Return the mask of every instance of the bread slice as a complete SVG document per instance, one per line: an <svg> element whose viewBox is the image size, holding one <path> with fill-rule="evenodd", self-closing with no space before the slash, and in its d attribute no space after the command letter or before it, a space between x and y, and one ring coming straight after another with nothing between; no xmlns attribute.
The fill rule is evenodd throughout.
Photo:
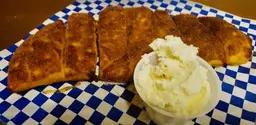
<svg viewBox="0 0 256 125"><path fill-rule="evenodd" d="M156 10L153 15L153 25L154 29L153 31L155 35L155 38L163 38L167 35L171 35L179 37L180 35L180 33L177 27L176 26L176 25L171 16L165 11Z"/></svg>
<svg viewBox="0 0 256 125"><path fill-rule="evenodd" d="M182 14L174 17L174 22L175 20L176 25L181 33L181 37L183 41L187 44L191 44L199 48L199 56L206 60L207 62L213 66L223 66L225 63L225 54L224 50L223 45L219 38L214 35L210 30L201 23L199 21L195 16L187 14Z"/></svg>
<svg viewBox="0 0 256 125"><path fill-rule="evenodd" d="M245 63L250 60L252 48L251 41L247 36L230 24L222 20L212 17L200 17L199 19L192 15L184 14L178 15L173 18L170 17L167 12L161 11L157 11L153 12L149 9L144 7L130 8L117 7L109 7L100 12L98 24L90 15L83 13L72 14L69 18L66 26L62 21L57 21L46 26L28 39L16 50L9 64L8 77L8 86L12 91L17 92L43 85L47 85L56 82L74 80L74 81L81 80L95 80L97 57L99 57L99 79L103 81L118 82L127 82L132 78L134 68L143 55L152 51L148 45L157 38L161 38L167 35L181 36L185 43L194 45L199 48L199 55L207 61L213 66L221 66L227 63L232 65Z"/></svg>
<svg viewBox="0 0 256 125"><path fill-rule="evenodd" d="M128 68L129 63L128 59L127 50L128 32L127 15L126 16L125 11L126 10L121 7L116 6L114 7L110 7L106 8L100 13L99 18L98 29L97 29L99 49L99 79L103 81L122 82L126 82L129 80L129 76L127 75L130 72Z"/></svg>
<svg viewBox="0 0 256 125"><path fill-rule="evenodd" d="M251 59L252 47L252 42L250 38L234 26L223 20L216 17L201 17L200 16L199 21L203 24L208 28L209 28L211 32L212 32L223 42L222 46L224 46L224 48L226 56L226 63L229 65L237 65L245 63Z"/></svg>
<svg viewBox="0 0 256 125"><path fill-rule="evenodd" d="M166 36L167 35L173 35L178 36L179 32L176 27L172 19L167 12L163 11L157 11L154 13L149 9L144 7L130 8L113 7L109 7L105 9L100 13L98 32L100 59L100 68L99 79L104 81L123 82L128 82L132 77L134 69L137 63L141 58L142 55L151 51L149 45L154 39Z"/></svg>
<svg viewBox="0 0 256 125"><path fill-rule="evenodd" d="M53 23L46 26L35 34L34 36L30 36L28 40L27 40L17 49L12 58L9 65L8 76L8 88L15 92L17 92L43 85L48 85L57 82L63 81L88 80L93 79L95 75L96 65L97 52L96 39L96 26L95 22L93 18L87 14L72 14L68 19L67 28L62 21L59 20Z"/></svg>
<svg viewBox="0 0 256 125"><path fill-rule="evenodd" d="M128 50L129 62L130 62L129 66L130 72L129 76L132 77L133 71L137 63L141 58L142 55L151 51L152 51L148 45L154 40L153 25L153 13L150 9L143 7L139 7L137 8L133 8L127 9L127 14L129 18L129 26L130 24L129 31Z"/></svg>
<svg viewBox="0 0 256 125"><path fill-rule="evenodd" d="M8 75L8 88L15 92L26 90L37 86L46 85L59 81L65 80L64 73L62 66L63 54L65 39L65 24L61 21L57 21L53 23L46 26L35 34L34 36L30 36L29 39L24 42L16 51L11 59L9 64Z"/></svg>
<svg viewBox="0 0 256 125"><path fill-rule="evenodd" d="M93 17L85 13L77 13L70 15L68 19L66 31L66 41L64 55L64 66L65 78L68 80L91 80L95 78L96 63L97 57L96 33L96 23L93 18Z"/></svg>

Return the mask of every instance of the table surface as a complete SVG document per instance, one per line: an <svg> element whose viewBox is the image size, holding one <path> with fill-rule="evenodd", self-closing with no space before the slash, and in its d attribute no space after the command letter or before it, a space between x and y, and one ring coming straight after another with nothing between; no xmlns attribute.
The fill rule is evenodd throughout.
<svg viewBox="0 0 256 125"><path fill-rule="evenodd" d="M6 1L1 1L0 8L0 15L1 19L0 26L0 35L1 33L0 42L0 50L1 50L18 41L23 38L24 35L34 28L39 24L40 24L51 15L58 11L63 9L64 7L73 2L73 0L38 0L40 1L28 0L21 1L17 0L10 0ZM254 19L256 19L256 15L255 13L256 9L254 6L256 3L256 0L237 1L231 1L233 2L228 1L218 0L192 0L194 1L202 3L219 9L228 12L232 13L239 16Z"/></svg>

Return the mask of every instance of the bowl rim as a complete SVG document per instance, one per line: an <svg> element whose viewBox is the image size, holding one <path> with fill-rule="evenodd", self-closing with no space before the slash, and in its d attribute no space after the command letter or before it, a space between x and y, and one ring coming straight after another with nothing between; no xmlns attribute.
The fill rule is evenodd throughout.
<svg viewBox="0 0 256 125"><path fill-rule="evenodd" d="M197 57L198 62L199 60L199 64L203 66L208 70L215 80L213 80L217 82L213 83L210 83L210 88L213 85L215 85L215 88L219 88L215 91L218 93L214 93L214 97L216 97L216 100L212 103L210 104L209 108L207 108L208 110L203 111L197 114L192 116L193 115L189 116L190 115L183 117L185 116L176 116L167 111L164 110L158 107L152 105L148 103L145 100L139 91L138 92L137 80L138 74L137 76L138 71L142 65L142 64L145 60L142 57L140 60L137 64L134 71L133 78L135 88L138 94L145 104L157 112L162 114L163 115L168 116L173 118L184 119L191 119L202 116L206 114L215 108L218 103L220 99L221 87L221 83L218 76L216 72L211 65L206 62L205 60L198 56ZM148 57L156 54L153 52L149 53L148 54L150 56L145 57L145 58L149 58ZM210 97L212 95L211 93Z"/></svg>

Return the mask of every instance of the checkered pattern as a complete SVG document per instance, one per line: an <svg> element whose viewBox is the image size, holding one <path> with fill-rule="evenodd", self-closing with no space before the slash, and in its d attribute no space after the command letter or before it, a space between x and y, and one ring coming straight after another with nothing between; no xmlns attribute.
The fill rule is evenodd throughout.
<svg viewBox="0 0 256 125"><path fill-rule="evenodd" d="M171 15L183 13L190 13L197 16L217 16L233 24L242 31L250 36L253 40L253 56L251 61L245 64L238 66L230 66L217 68L215 69L222 83L221 99L215 109L204 116L192 120L187 124L247 124L245 125L254 124L256 116L256 51L255 47L256 31L256 22L252 20L241 18L237 16L212 8L194 2L182 1L173 1L169 2L148 0L149 1L122 1L118 0L114 1L108 0L103 1L97 1L91 2L85 1L75 2L52 16L37 27L24 37L25 38L6 49L0 51L0 121L10 124L97 124L154 124L148 117L146 113L141 100L137 94L132 84L126 86L114 85L105 85L102 83L96 83L82 82L75 88L63 93L44 94L43 90L56 90L68 86L75 83L57 83L53 85L38 87L21 94L17 94L13 93L6 88L7 84L7 76L8 64L12 55L15 50L30 34L34 34L40 29L46 25L60 19L66 22L68 15L77 12L84 12L93 15L96 20L98 18L98 14L105 6L114 5L120 5L126 7L146 6L153 10L157 9L169 11Z"/></svg>

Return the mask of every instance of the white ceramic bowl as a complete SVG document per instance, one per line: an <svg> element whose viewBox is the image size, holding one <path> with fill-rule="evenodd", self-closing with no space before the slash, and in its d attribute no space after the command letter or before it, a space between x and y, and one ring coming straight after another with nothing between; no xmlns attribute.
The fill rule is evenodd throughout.
<svg viewBox="0 0 256 125"><path fill-rule="evenodd" d="M198 62L204 67L208 70L207 75L210 86L210 98L208 104L203 107L201 111L201 112L196 115L184 117L176 117L169 112L165 111L164 110L146 103L145 99L143 98L144 96L140 92L138 88L138 77L140 77L138 72L141 70L144 59L141 59L136 66L135 70L134 71L134 84L137 91L140 97L141 97L145 104L146 108L146 110L152 120L157 124L161 125L168 124L168 125L175 124L179 124L179 125L183 124L187 121L197 117L199 117L206 114L212 110L216 106L219 101L219 98L221 90L220 82L218 77L215 71L206 61L199 57L198 58ZM146 58L149 58L150 62L155 62L155 57L156 55L152 53L149 53L147 57L146 55Z"/></svg>

